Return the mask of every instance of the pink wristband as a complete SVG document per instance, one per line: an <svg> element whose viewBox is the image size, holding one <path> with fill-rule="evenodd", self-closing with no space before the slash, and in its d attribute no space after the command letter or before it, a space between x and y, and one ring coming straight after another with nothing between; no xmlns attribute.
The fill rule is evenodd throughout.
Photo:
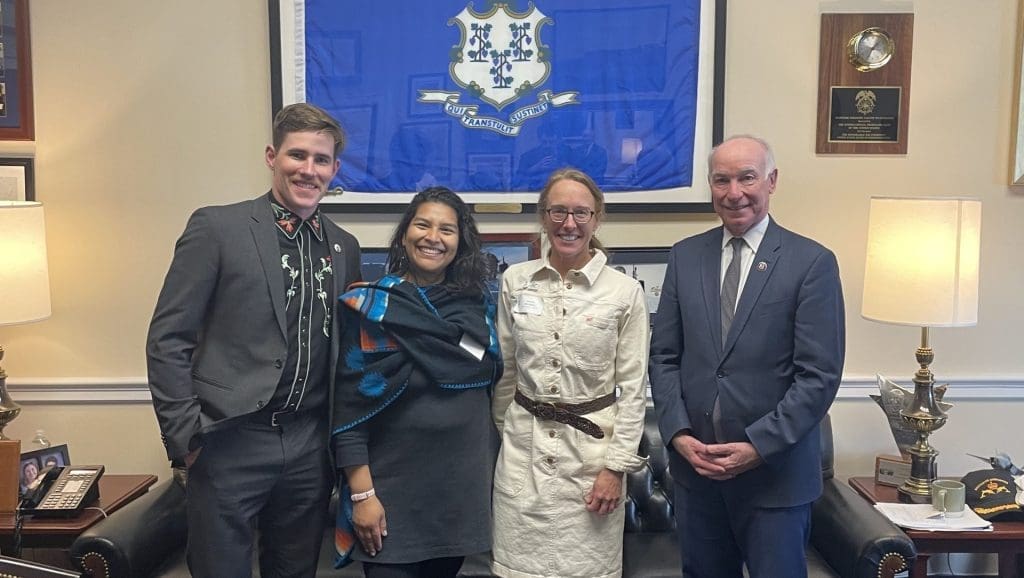
<svg viewBox="0 0 1024 578"><path fill-rule="evenodd" d="M354 493L350 496L353 503L364 501L371 497L375 496L375 490L372 488L364 492L358 493Z"/></svg>

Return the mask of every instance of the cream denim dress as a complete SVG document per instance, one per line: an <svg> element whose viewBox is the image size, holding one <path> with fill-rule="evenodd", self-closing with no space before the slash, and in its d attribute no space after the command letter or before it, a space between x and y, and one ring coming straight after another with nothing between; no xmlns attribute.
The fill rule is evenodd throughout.
<svg viewBox="0 0 1024 578"><path fill-rule="evenodd" d="M586 511L584 500L601 468L622 472L638 471L646 462L637 453L645 412L649 325L643 290L638 281L606 266L606 255L597 251L589 263L563 280L545 259L514 265L504 273L498 315L498 334L506 369L494 392L493 411L503 441L494 478L494 574L508 578L561 577L599 578L620 576L624 519L622 504L606 517ZM516 387L532 400L575 404L590 401L619 389L619 397L612 406L583 416L599 425L606 435L599 440L565 424L538 419L512 400Z"/></svg>

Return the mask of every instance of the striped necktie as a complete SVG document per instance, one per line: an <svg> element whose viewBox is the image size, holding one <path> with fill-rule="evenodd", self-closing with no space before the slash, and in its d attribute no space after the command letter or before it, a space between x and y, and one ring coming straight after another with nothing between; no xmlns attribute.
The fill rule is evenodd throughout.
<svg viewBox="0 0 1024 578"><path fill-rule="evenodd" d="M721 307L722 341L723 348L734 317L740 277L741 257L741 251L744 241L743 237L733 237L729 242L733 249L732 259L727 268L723 281L720 298Z"/></svg>

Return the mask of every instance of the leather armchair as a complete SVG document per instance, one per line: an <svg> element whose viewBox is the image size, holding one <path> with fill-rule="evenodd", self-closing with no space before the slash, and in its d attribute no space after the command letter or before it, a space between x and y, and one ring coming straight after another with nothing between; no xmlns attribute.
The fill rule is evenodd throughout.
<svg viewBox="0 0 1024 578"><path fill-rule="evenodd" d="M85 577L104 578L191 578L185 558L185 548L187 541L187 529L184 491L177 481L169 480L155 486L147 493L90 528L75 540L70 551L73 562ZM316 575L348 578L364 576L358 562L340 570L333 570L333 527L325 533ZM332 500L331 509L336 508L336 500Z"/></svg>
<svg viewBox="0 0 1024 578"><path fill-rule="evenodd" d="M109 577L190 576L184 561L184 548L187 537L184 489L172 479L155 486L148 492L90 528L76 539L70 550L73 562L86 576Z"/></svg>
<svg viewBox="0 0 1024 578"><path fill-rule="evenodd" d="M85 575L100 578L189 577L183 553L187 537L183 489L172 480L159 485L83 533L71 546L72 559ZM913 544L905 534L876 511L845 483L833 477L832 434L827 418L822 427L824 492L812 509L811 546L807 552L810 577L889 578L910 565L916 556ZM660 437L653 408L648 408L639 453L650 456L649 466L627 478L626 525L624 536L623 576L627 578L678 577L681 573L673 511L672 480L668 471L668 451ZM333 531L327 530L318 565L318 576L362 577L361 566L355 563L341 570L332 569ZM489 555L478 555L468 558L459 575L467 577L489 577Z"/></svg>
<svg viewBox="0 0 1024 578"><path fill-rule="evenodd" d="M908 568L917 555L911 540L844 482L834 478L831 421L827 416L821 427L823 451L822 461L823 495L813 504L810 544L807 555L809 577L876 578L889 578ZM626 524L624 538L624 576L630 578L679 577L680 563L673 507L673 482L668 467L668 450L661 438L654 409L648 407L639 454L651 457L646 468L629 476L627 481Z"/></svg>

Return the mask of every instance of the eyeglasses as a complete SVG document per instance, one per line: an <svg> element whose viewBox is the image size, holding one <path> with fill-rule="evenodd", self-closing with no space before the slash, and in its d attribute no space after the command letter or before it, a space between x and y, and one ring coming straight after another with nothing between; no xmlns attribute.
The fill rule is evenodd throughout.
<svg viewBox="0 0 1024 578"><path fill-rule="evenodd" d="M570 211L567 208L558 207L550 209L546 209L545 211L550 219L556 223L564 223L570 214L577 224L584 224L590 221L592 217L596 214L595 211L585 208L577 208Z"/></svg>

